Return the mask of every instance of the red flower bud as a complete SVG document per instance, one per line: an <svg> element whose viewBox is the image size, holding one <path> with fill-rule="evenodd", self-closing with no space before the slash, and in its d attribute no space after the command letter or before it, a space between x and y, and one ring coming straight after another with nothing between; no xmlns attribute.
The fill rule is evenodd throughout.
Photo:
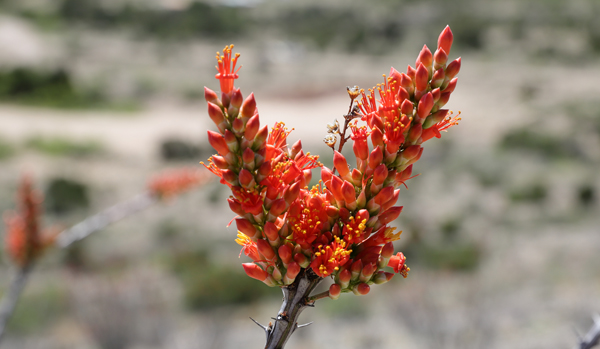
<svg viewBox="0 0 600 349"><path fill-rule="evenodd" d="M379 147L377 146L383 147L384 143L384 140L382 131L379 128L375 127L377 128L373 128L371 134L371 140L374 147Z"/></svg>
<svg viewBox="0 0 600 349"><path fill-rule="evenodd" d="M334 300L338 299L341 293L341 286L337 284L332 284L329 289L329 297Z"/></svg>
<svg viewBox="0 0 600 349"><path fill-rule="evenodd" d="M242 169L239 174L239 182L241 186L247 189L253 188L256 183L254 179L254 176L248 170L244 169Z"/></svg>
<svg viewBox="0 0 600 349"><path fill-rule="evenodd" d="M228 147L224 137L220 134L216 132L208 130L207 132L208 134L208 138L209 142L214 149L222 156L225 156L230 153L230 151Z"/></svg>
<svg viewBox="0 0 600 349"><path fill-rule="evenodd" d="M364 283L361 283L359 284L353 288L353 291L355 295L364 295L368 294L370 290L370 286L368 284Z"/></svg>
<svg viewBox="0 0 600 349"><path fill-rule="evenodd" d="M251 222L244 218L236 218L235 222L236 222L237 229L246 235L254 240L259 237L259 232L256 228Z"/></svg>
<svg viewBox="0 0 600 349"><path fill-rule="evenodd" d="M438 38L438 48L440 48L449 53L453 42L453 35L451 30L449 26L446 26Z"/></svg>
<svg viewBox="0 0 600 349"><path fill-rule="evenodd" d="M243 263L242 265L247 275L257 280L265 282L267 279L269 275L267 272L262 269L257 265L253 263Z"/></svg>
<svg viewBox="0 0 600 349"><path fill-rule="evenodd" d="M383 158L383 153L380 147L378 145L370 154L369 156L368 165L371 169L375 169L382 162Z"/></svg>
<svg viewBox="0 0 600 349"><path fill-rule="evenodd" d="M284 276L283 283L287 285L291 284L299 273L301 269L299 265L295 262L292 262L288 265L286 275Z"/></svg>
<svg viewBox="0 0 600 349"><path fill-rule="evenodd" d="M342 154L337 151L334 151L334 155L333 162L335 167L338 171L341 177L344 178L350 173L349 168L347 162L345 158Z"/></svg>
<svg viewBox="0 0 600 349"><path fill-rule="evenodd" d="M433 107L433 97L431 92L428 92L421 98L418 104L417 110L417 114L418 118L422 121L419 123L422 123L429 114Z"/></svg>
<svg viewBox="0 0 600 349"><path fill-rule="evenodd" d="M231 97L229 110L230 109L232 108L239 109L242 104L243 100L243 97L241 92L239 88L234 88L232 91L232 95Z"/></svg>
<svg viewBox="0 0 600 349"><path fill-rule="evenodd" d="M321 178L324 184L328 187L330 187L329 186L328 182L332 180L333 174L330 169L326 168L328 167L323 166L321 169Z"/></svg>
<svg viewBox="0 0 600 349"><path fill-rule="evenodd" d="M230 165L229 164L225 159L224 157L216 155L213 155L212 158L214 164L220 169L228 169Z"/></svg>
<svg viewBox="0 0 600 349"><path fill-rule="evenodd" d="M338 275L339 282L342 287L343 288L347 288L352 277L352 273L347 269L342 269Z"/></svg>
<svg viewBox="0 0 600 349"><path fill-rule="evenodd" d="M253 141L260 127L259 115L257 114L256 114L250 118L247 122L244 136L247 140L252 141Z"/></svg>
<svg viewBox="0 0 600 349"><path fill-rule="evenodd" d="M301 187L300 189L300 184L301 183L297 182L289 186L284 195L284 199L287 204L290 205L294 201L295 201L299 194Z"/></svg>
<svg viewBox="0 0 600 349"><path fill-rule="evenodd" d="M437 69L434 73L430 84L432 88L436 88L441 86L444 81L445 76L445 72L444 69L440 68L441 69Z"/></svg>
<svg viewBox="0 0 600 349"><path fill-rule="evenodd" d="M292 248L287 244L279 247L278 252L278 254L284 264L289 264L292 260Z"/></svg>
<svg viewBox="0 0 600 349"><path fill-rule="evenodd" d="M282 198L278 199L273 202L269 211L268 219L269 221L273 221L287 209L287 205L284 199Z"/></svg>
<svg viewBox="0 0 600 349"><path fill-rule="evenodd" d="M222 106L222 104L218 97L218 95L212 90L206 87L204 87L204 96L206 101L210 103L216 104L218 106Z"/></svg>
<svg viewBox="0 0 600 349"><path fill-rule="evenodd" d="M413 110L414 106L412 102L410 100L406 99L401 105L401 113L406 115L410 117L411 116L413 116Z"/></svg>
<svg viewBox="0 0 600 349"><path fill-rule="evenodd" d="M307 268L310 264L310 260L302 253L296 253L293 258L295 262L299 265L304 268Z"/></svg>
<svg viewBox="0 0 600 349"><path fill-rule="evenodd" d="M268 260L273 260L276 256L275 252L271 246L266 240L262 239L258 239L256 243L258 251Z"/></svg>
<svg viewBox="0 0 600 349"><path fill-rule="evenodd" d="M421 147L420 145L414 145L407 147L402 153L402 157L405 159L409 160L413 158L418 155L419 152Z"/></svg>
<svg viewBox="0 0 600 349"><path fill-rule="evenodd" d="M220 107L217 105L213 103L209 102L208 105L208 112L209 116L218 128L221 133L224 133L227 128L227 123Z"/></svg>
<svg viewBox="0 0 600 349"><path fill-rule="evenodd" d="M382 226L383 225L387 224L393 221L398 217L401 212L403 208L402 206L396 206L398 207L393 207L384 212L380 215L379 216L379 222Z"/></svg>
<svg viewBox="0 0 600 349"><path fill-rule="evenodd" d="M253 93L251 93L244 101L241 107L241 111L240 113L241 117L245 118L249 118L253 116L255 114L256 108L256 101Z"/></svg>
<svg viewBox="0 0 600 349"><path fill-rule="evenodd" d="M400 83L401 87L405 89L409 96L412 96L414 92L414 88L413 79L408 75L403 73L401 76Z"/></svg>
<svg viewBox="0 0 600 349"><path fill-rule="evenodd" d="M360 274L359 279L361 282L368 282L372 276L376 269L375 265L371 263L367 263L363 268Z"/></svg>
<svg viewBox="0 0 600 349"><path fill-rule="evenodd" d="M457 75L460 70L461 66L461 59L460 57L455 60L449 63L445 70L445 75L446 75L445 79L449 80L453 78Z"/></svg>
<svg viewBox="0 0 600 349"><path fill-rule="evenodd" d="M373 183L377 185L378 185L382 184L387 177L388 173L387 165L383 164L379 164L375 169L373 175Z"/></svg>
<svg viewBox="0 0 600 349"><path fill-rule="evenodd" d="M422 64L419 64L416 71L415 81L415 85L416 91L424 91L427 89L429 74L426 67Z"/></svg>
<svg viewBox="0 0 600 349"><path fill-rule="evenodd" d="M415 66L419 67L419 64L423 64L426 69L430 72L432 71L431 70L433 59L431 52L425 44L420 52L415 64Z"/></svg>
<svg viewBox="0 0 600 349"><path fill-rule="evenodd" d="M229 204L230 210L238 215L242 216L246 214L246 213L242 208L241 204L237 201L231 198L228 198L227 200Z"/></svg>
<svg viewBox="0 0 600 349"><path fill-rule="evenodd" d="M456 77L449 81L449 82L445 88L444 87L444 92L449 93L453 92L456 86L458 77Z"/></svg>
<svg viewBox="0 0 600 349"><path fill-rule="evenodd" d="M448 55L446 51L442 49L437 49L434 55L434 69L438 70L439 69L443 69L446 65L448 59Z"/></svg>

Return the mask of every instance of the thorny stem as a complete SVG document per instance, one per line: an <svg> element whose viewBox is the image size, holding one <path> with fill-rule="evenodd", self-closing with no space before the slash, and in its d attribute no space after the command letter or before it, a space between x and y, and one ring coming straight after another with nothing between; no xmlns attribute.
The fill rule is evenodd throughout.
<svg viewBox="0 0 600 349"><path fill-rule="evenodd" d="M159 200L155 194L149 191L143 193L124 202L117 204L93 216L89 217L72 227L61 232L56 239L56 245L61 248L67 247L73 243L82 239L100 230L113 223L150 206ZM5 331L7 323L11 317L14 311L19 298L27 282L28 276L33 268L31 261L28 265L18 268L8 289L4 294L0 304L0 342Z"/></svg>
<svg viewBox="0 0 600 349"><path fill-rule="evenodd" d="M114 205L95 215L89 217L79 223L68 229L63 231L57 236L56 243L59 247L63 248L90 235L95 232L105 228L109 225L139 211L145 209L158 201L158 196L148 190L126 201Z"/></svg>
<svg viewBox="0 0 600 349"><path fill-rule="evenodd" d="M350 137L351 136L346 136L346 132L350 121L351 121L358 116L353 112L354 103L354 99L351 99L351 100L348 112L344 117L345 120L344 123L343 131L341 133L337 133L340 135L340 142L338 146L338 152L340 152L341 154L342 149L346 142ZM333 170L333 174L335 175L336 169L334 166ZM332 149L334 149L334 145L332 145Z"/></svg>
<svg viewBox="0 0 600 349"><path fill-rule="evenodd" d="M26 283L29 274L32 268L31 264L22 267L18 267L8 288L0 302L0 342L6 329L6 326L11 316L14 311L23 289Z"/></svg>
<svg viewBox="0 0 600 349"><path fill-rule="evenodd" d="M281 288L283 293L283 302L276 318L273 318L274 324L270 322L268 326L262 326L266 334L266 342L265 349L282 349L288 340L297 328L303 327L306 325L298 325L297 321L300 314L305 307L313 306L314 300L311 299L310 294L323 279L317 276L312 270L303 269L292 284Z"/></svg>
<svg viewBox="0 0 600 349"><path fill-rule="evenodd" d="M576 348L579 349L589 349L594 347L600 343L600 315L596 315L594 318L594 324L585 336L581 338L579 344Z"/></svg>

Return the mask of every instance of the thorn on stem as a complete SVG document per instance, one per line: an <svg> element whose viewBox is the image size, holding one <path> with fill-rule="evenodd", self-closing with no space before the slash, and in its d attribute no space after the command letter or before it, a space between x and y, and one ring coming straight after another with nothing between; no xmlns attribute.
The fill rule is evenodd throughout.
<svg viewBox="0 0 600 349"><path fill-rule="evenodd" d="M302 325L297 325L296 323L296 328L299 328L306 327L312 324L313 323L315 322L313 321L310 322Z"/></svg>
<svg viewBox="0 0 600 349"><path fill-rule="evenodd" d="M249 318L260 327L266 332L268 331L268 328L265 326L261 324L255 320L251 317Z"/></svg>

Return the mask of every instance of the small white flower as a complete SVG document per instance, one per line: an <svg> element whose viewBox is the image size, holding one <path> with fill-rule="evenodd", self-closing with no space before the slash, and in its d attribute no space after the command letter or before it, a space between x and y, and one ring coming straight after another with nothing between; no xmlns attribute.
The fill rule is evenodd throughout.
<svg viewBox="0 0 600 349"><path fill-rule="evenodd" d="M335 146L337 139L334 135L330 134L328 135L326 135L323 140L327 145L331 147Z"/></svg>
<svg viewBox="0 0 600 349"><path fill-rule="evenodd" d="M338 123L337 119L334 119L333 123L328 123L327 125L328 133L335 134L339 133L339 121Z"/></svg>

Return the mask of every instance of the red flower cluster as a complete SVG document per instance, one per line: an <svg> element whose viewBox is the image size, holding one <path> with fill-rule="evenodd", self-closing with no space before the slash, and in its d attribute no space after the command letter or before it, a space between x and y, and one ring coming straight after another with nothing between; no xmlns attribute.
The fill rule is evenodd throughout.
<svg viewBox="0 0 600 349"><path fill-rule="evenodd" d="M195 186L202 184L208 180L207 176L202 172L194 168L184 168L180 169L174 169L155 176L148 182L148 189L156 196L167 199L172 197L180 193L188 190Z"/></svg>
<svg viewBox="0 0 600 349"><path fill-rule="evenodd" d="M321 278L332 276L335 281L329 291L329 297L336 299L341 292L368 293L371 285L389 281L394 274L381 270L387 266L406 277L409 270L402 253L394 254L392 242L400 238L388 224L400 215L402 207L395 206L401 186L411 176L413 164L420 159L423 149L420 145L455 124L459 118L449 116L448 110L442 109L456 85L461 58L446 64L452 41L451 29L447 26L440 35L435 55L424 47L416 61L416 69L409 66L406 73L400 73L392 67L390 76L367 93L357 88L348 90L352 100L362 97L352 114L346 116L346 122L352 132L351 137L345 138L336 122L328 126L329 132L344 139L351 138L357 161L356 168L350 169L345 157L338 151L334 152L334 171L322 166L317 157L303 152L300 140L288 148L287 138L291 133L279 122L269 131L267 126L260 127L258 111L253 93L244 100L239 89L232 86L237 74L231 74L239 56L231 57L231 46L225 48L224 56L218 56L217 77L221 82L221 96L205 87L205 97L208 102L208 113L220 132L208 131L209 142L218 151L205 166L231 188L233 196L228 200L231 210L237 214L238 242L253 262L243 264L246 274L271 286L290 285L302 269L309 269ZM321 183L309 189L311 170L321 166ZM330 134L325 142L333 148L336 138ZM362 120L366 125L357 125Z"/></svg>
<svg viewBox="0 0 600 349"><path fill-rule="evenodd" d="M5 238L5 248L12 261L17 265L21 267L25 267L38 257L48 245L52 243L54 237L51 235L41 236L39 227L40 205L42 201L41 196L34 191L29 177L23 177L18 193L17 198L19 205L18 212L7 212L4 217L7 228L7 232Z"/></svg>

